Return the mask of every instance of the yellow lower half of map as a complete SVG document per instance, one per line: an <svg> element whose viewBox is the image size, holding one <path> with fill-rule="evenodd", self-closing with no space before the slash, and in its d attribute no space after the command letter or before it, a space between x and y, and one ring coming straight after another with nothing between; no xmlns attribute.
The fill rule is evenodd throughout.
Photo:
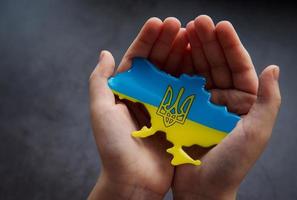
<svg viewBox="0 0 297 200"><path fill-rule="evenodd" d="M137 101L138 100L122 94L115 91L112 91L121 99L125 99L129 100L133 102L138 102L143 104L149 113L151 118L151 127L144 126L140 130L132 132L132 136L138 138L143 138L148 137L154 134L158 131L163 131L166 135L166 139L174 145L171 148L167 149L167 152L173 155L173 159L171 160L171 164L174 165L187 164L200 165L202 161L193 159L181 148L184 146L189 147L193 145L198 145L203 147L207 147L215 145L219 143L223 138L227 136L227 133L213 128L208 127L194 121L188 119L182 124L176 122L172 125L166 127L163 121L163 116L158 115L157 112L158 108L149 104Z"/></svg>

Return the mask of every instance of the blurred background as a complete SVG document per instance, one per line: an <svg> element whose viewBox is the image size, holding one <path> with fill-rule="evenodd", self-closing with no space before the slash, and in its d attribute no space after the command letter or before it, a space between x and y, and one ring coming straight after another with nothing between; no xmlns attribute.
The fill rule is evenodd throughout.
<svg viewBox="0 0 297 200"><path fill-rule="evenodd" d="M258 73L269 64L278 64L281 68L281 86L283 101L280 113L271 141L266 150L240 187L238 199L245 200L255 199L284 200L297 199L297 162L296 158L297 144L297 112L296 108L297 96L297 67L295 63L297 48L297 13L292 5L268 2L256 3L249 1L190 1L124 0L120 1L112 0L29 0L0 0L0 199L44 199L86 199L100 172L100 161L91 131L88 107L88 78L97 61L100 49L108 49L113 53L118 63L145 20L154 15L163 19L168 16L174 16L180 19L183 25L200 14L208 14L217 22L221 20L230 20L237 30L244 44L251 54ZM170 191L165 199L172 199Z"/></svg>

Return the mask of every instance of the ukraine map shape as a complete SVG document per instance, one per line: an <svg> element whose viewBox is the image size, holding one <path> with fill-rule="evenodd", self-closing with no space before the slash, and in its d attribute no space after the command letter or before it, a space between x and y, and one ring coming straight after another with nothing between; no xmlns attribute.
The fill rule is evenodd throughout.
<svg viewBox="0 0 297 200"><path fill-rule="evenodd" d="M240 117L227 111L226 107L213 104L210 101L210 93L204 89L205 79L200 76L190 76L183 74L178 78L172 76L160 70L147 60L143 58L134 58L130 70L116 75L108 80L108 84L114 94L118 95L120 99L126 99L135 102L139 102L143 104L150 114L151 120L151 127L144 126L141 130L132 132L132 136L143 138L154 134L158 131L162 131L166 133L166 138L174 145L166 151L173 155L171 165L178 165L188 163L196 165L200 165L202 161L193 159L181 148L184 146L188 147L196 144L203 147L208 147L217 144L229 133L230 133L240 119Z"/></svg>

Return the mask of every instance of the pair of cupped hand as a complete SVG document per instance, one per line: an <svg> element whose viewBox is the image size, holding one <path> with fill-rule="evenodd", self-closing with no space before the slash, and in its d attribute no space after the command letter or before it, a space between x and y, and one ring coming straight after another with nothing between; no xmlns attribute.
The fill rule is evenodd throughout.
<svg viewBox="0 0 297 200"><path fill-rule="evenodd" d="M215 24L210 17L203 15L188 23L183 29L178 19L171 17L167 18L163 21L157 18L151 18L144 24L139 33L126 52L116 71L114 59L111 53L107 51L102 51L97 65L90 77L90 106L93 131L102 162L101 172L98 181L88 199L162 199L171 187L175 199L235 199L238 187L252 166L263 151L271 135L278 112L281 100L278 82L279 74L279 68L274 65L267 66L258 78L251 59L247 51L242 44L235 30L230 22L224 21ZM107 83L108 78L115 74L129 69L133 57L145 57L162 70L178 77L181 73L203 75L207 81L206 87L211 93L211 101L216 104L226 105L229 111L236 113L242 117L232 132L218 145L210 149L196 149L196 155L202 162L202 166L184 165L174 167L170 164L171 156L165 150L169 147L161 133L145 139L131 138L131 132L140 129L142 124L148 117L141 106L134 106L132 110L123 102L115 98Z"/></svg>

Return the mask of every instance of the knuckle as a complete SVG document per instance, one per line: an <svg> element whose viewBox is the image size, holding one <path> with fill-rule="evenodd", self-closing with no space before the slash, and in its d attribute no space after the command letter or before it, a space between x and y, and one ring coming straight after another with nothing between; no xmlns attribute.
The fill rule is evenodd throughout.
<svg viewBox="0 0 297 200"><path fill-rule="evenodd" d="M243 119L241 124L242 126L242 134L244 135L245 141L247 141L256 145L262 146L262 145L266 144L269 139L271 135L271 131L267 131L265 128L260 128L259 124L256 123L256 122L252 125L244 120Z"/></svg>
<svg viewBox="0 0 297 200"><path fill-rule="evenodd" d="M280 94L279 94L276 99L277 99L277 101L280 105L282 101L282 98Z"/></svg>
<svg viewBox="0 0 297 200"><path fill-rule="evenodd" d="M274 99L274 103L276 107L276 108L280 108L281 102L282 102L282 98L280 94L279 94L275 96Z"/></svg>

